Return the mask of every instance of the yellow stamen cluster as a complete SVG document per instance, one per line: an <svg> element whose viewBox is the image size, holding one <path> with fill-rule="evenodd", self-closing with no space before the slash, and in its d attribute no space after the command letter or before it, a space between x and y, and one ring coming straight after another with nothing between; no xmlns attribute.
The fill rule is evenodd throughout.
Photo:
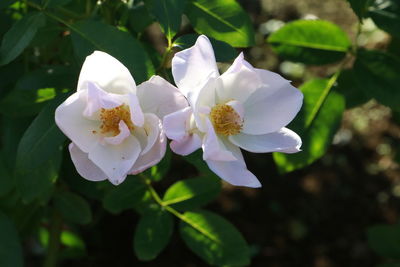
<svg viewBox="0 0 400 267"><path fill-rule="evenodd" d="M101 108L100 112L100 119L102 123L100 127L101 133L104 134L111 134L111 136L115 136L119 134L120 132L119 127L119 123L122 119L131 131L135 128L131 120L131 116L130 111L128 106L124 104L114 108L108 109Z"/></svg>
<svg viewBox="0 0 400 267"><path fill-rule="evenodd" d="M212 108L210 114L211 121L214 127L216 133L221 135L228 136L238 134L242 130L243 122L240 116L230 105L222 104L218 104Z"/></svg>

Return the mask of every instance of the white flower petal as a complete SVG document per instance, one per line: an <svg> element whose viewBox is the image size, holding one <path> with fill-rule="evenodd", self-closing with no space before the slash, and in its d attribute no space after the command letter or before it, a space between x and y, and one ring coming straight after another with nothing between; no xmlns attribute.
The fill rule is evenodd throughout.
<svg viewBox="0 0 400 267"><path fill-rule="evenodd" d="M174 153L185 156L190 154L200 148L201 148L202 144L202 140L198 134L190 134L178 140L175 140L171 141L170 146L171 149Z"/></svg>
<svg viewBox="0 0 400 267"><path fill-rule="evenodd" d="M143 116L145 116L145 122L142 128L135 128L134 133L133 131L134 136L138 139L141 145L142 149L141 155L145 154L154 146L155 142L159 139L160 129L162 129L162 127L160 119L155 115L150 113L147 113Z"/></svg>
<svg viewBox="0 0 400 267"><path fill-rule="evenodd" d="M104 140L107 143L113 145L118 145L122 143L126 138L130 136L131 133L128 127L124 121L122 119L119 123L119 129L120 133L118 135L111 137L105 137Z"/></svg>
<svg viewBox="0 0 400 267"><path fill-rule="evenodd" d="M236 100L242 103L244 103L249 96L258 88L262 85L262 80L257 72L248 62L244 60L243 53L240 53L228 70L221 75L217 80L219 85L216 88L218 98L217 103L223 104L231 100Z"/></svg>
<svg viewBox="0 0 400 267"><path fill-rule="evenodd" d="M303 94L288 82L281 87L277 87L273 84L261 87L250 96L244 104L245 112L243 130L244 133L257 135L269 133L277 131L288 124L293 119L300 109L303 101Z"/></svg>
<svg viewBox="0 0 400 267"><path fill-rule="evenodd" d="M234 100L227 102L226 105L231 106L240 117L243 121L244 118L244 115L245 111L243 106L241 102Z"/></svg>
<svg viewBox="0 0 400 267"><path fill-rule="evenodd" d="M179 110L164 117L163 122L164 129L167 137L173 140L179 140L183 138L188 135L189 125L189 120L192 114L192 108L190 107L186 107L186 108Z"/></svg>
<svg viewBox="0 0 400 267"><path fill-rule="evenodd" d="M161 119L165 116L171 113L175 112L188 106L187 100L178 89L160 76L152 76L149 81L144 82L137 87L137 95L144 113L153 113Z"/></svg>
<svg viewBox="0 0 400 267"><path fill-rule="evenodd" d="M233 155L231 150L225 145L223 140L215 133L214 128L210 120L206 117L205 121L208 127L207 131L204 137L202 146L203 152L203 160L230 161L234 161L238 159Z"/></svg>
<svg viewBox="0 0 400 267"><path fill-rule="evenodd" d="M172 60L172 73L176 84L183 94L187 97L190 92L195 90L211 77L216 77L219 75L214 53L211 43L206 36L202 35L198 37L198 38L194 46L191 47L175 54Z"/></svg>
<svg viewBox="0 0 400 267"><path fill-rule="evenodd" d="M78 83L78 91L87 89L87 82L92 82L98 84L100 88L107 92L118 94L136 93L136 84L128 69L120 62L109 54L100 51L96 51L86 58L81 70Z"/></svg>
<svg viewBox="0 0 400 267"><path fill-rule="evenodd" d="M95 133L99 130L100 122L91 120L83 117L83 112L86 107L86 91L82 91L73 94L69 97L59 106L57 108L55 112L55 120L57 125L70 140L83 151L86 153L94 146L95 146L100 139L100 135Z"/></svg>
<svg viewBox="0 0 400 267"><path fill-rule="evenodd" d="M138 158L133 167L130 171L131 172L129 173L134 175L144 171L145 170L150 167L159 163L164 156L166 151L166 148L167 140L164 133L161 127L159 133L157 140L148 152Z"/></svg>
<svg viewBox="0 0 400 267"><path fill-rule="evenodd" d="M250 135L242 133L235 135L229 137L229 140L234 144L248 151L258 153L276 152L295 153L300 151L301 143L302 145L301 139L296 133L287 128L283 128L279 130L279 131L262 135Z"/></svg>
<svg viewBox="0 0 400 267"><path fill-rule="evenodd" d="M138 97L135 94L131 93L129 95L128 93L129 101L129 106L130 110L131 120L135 126L142 127L144 123L144 115L140 106Z"/></svg>
<svg viewBox="0 0 400 267"><path fill-rule="evenodd" d="M231 184L237 186L243 186L255 188L261 187L260 183L256 176L249 171L248 171L244 161L240 160L234 161L221 161L205 160L210 169L215 173L221 178Z"/></svg>
<svg viewBox="0 0 400 267"><path fill-rule="evenodd" d="M87 117L91 117L95 113L102 108L109 109L114 108L122 104L122 101L118 99L115 95L111 94L108 93L102 90L95 84L91 82L87 82L87 104L85 109L83 113L83 115Z"/></svg>
<svg viewBox="0 0 400 267"><path fill-rule="evenodd" d="M74 163L76 169L79 174L79 175L88 180L93 181L102 181L107 179L107 177L105 173L98 167L88 158L88 154L79 149L77 146L72 143L70 143L69 148L70 153L72 162Z"/></svg>
<svg viewBox="0 0 400 267"><path fill-rule="evenodd" d="M101 169L107 176L111 183L117 185L124 181L128 173L132 168L138 157L141 151L140 144L138 140L132 135L124 140L124 142L118 145L103 144L99 144L92 148L89 152L89 159Z"/></svg>

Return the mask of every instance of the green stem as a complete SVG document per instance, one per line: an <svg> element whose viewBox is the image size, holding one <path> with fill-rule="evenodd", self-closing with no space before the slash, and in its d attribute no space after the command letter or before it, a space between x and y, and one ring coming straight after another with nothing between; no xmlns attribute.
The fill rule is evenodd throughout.
<svg viewBox="0 0 400 267"><path fill-rule="evenodd" d="M172 214L192 227L212 240L216 242L221 242L213 236L211 235L196 224L191 221L183 214L176 210L170 206L169 206L164 202L162 200L151 184L151 180L142 173L143 174L139 174L142 180L146 185L152 197L155 201L158 204L164 209Z"/></svg>
<svg viewBox="0 0 400 267"><path fill-rule="evenodd" d="M160 72L163 69L165 69L165 67L170 56L170 55L172 48L172 43L169 42L168 46L163 54L162 59L159 66L158 67L156 71L156 72Z"/></svg>
<svg viewBox="0 0 400 267"><path fill-rule="evenodd" d="M47 254L44 262L43 267L53 267L57 266L57 259L60 247L60 239L62 228L62 218L55 210L54 212L50 223L49 236L49 240Z"/></svg>

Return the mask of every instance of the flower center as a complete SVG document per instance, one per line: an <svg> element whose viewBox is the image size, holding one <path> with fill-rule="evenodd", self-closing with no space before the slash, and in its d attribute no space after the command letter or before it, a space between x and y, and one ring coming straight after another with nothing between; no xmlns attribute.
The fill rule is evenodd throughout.
<svg viewBox="0 0 400 267"><path fill-rule="evenodd" d="M117 136L120 132L119 127L119 123L122 119L123 120L131 132L134 128L134 126L131 120L130 111L128 106L124 104L114 108L108 109L104 109L103 107L100 111L100 118L102 123L100 127L101 133L104 134L110 134L113 136Z"/></svg>
<svg viewBox="0 0 400 267"><path fill-rule="evenodd" d="M217 134L220 134L226 136L238 134L242 130L243 122L240 116L234 109L234 108L229 105L223 104L218 104L212 108L210 114L211 121Z"/></svg>

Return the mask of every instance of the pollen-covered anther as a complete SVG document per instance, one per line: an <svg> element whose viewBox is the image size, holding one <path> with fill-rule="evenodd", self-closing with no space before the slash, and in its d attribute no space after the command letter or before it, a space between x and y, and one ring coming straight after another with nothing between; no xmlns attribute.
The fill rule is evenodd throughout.
<svg viewBox="0 0 400 267"><path fill-rule="evenodd" d="M222 135L227 136L239 134L242 129L243 121L239 114L235 110L232 106L224 104L218 104L212 108L210 114L211 121L214 127L216 133Z"/></svg>
<svg viewBox="0 0 400 267"><path fill-rule="evenodd" d="M102 123L100 127L100 130L102 134L111 134L111 136L115 136L119 134L120 132L119 127L119 123L122 119L122 122L123 120L131 132L134 128L134 126L131 120L131 116L130 111L128 106L124 104L114 108L108 109L101 108L100 112L100 119Z"/></svg>

